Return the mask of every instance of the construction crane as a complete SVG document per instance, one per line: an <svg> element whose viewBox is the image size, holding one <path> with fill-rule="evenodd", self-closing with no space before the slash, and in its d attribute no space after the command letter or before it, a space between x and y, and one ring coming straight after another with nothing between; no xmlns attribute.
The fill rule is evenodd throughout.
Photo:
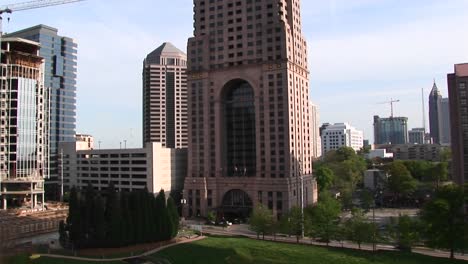
<svg viewBox="0 0 468 264"><path fill-rule="evenodd" d="M390 101L382 102L378 104L390 104L391 108L391 118L395 117L394 116L394 111L393 104L401 101L399 100L393 100L391 97Z"/></svg>
<svg viewBox="0 0 468 264"><path fill-rule="evenodd" d="M10 14L14 12L40 8L58 5L60 5L78 2L84 1L86 0L37 0L33 1L30 1L18 3L9 4L9 5L0 6L0 38L2 34L2 15L5 14Z"/></svg>

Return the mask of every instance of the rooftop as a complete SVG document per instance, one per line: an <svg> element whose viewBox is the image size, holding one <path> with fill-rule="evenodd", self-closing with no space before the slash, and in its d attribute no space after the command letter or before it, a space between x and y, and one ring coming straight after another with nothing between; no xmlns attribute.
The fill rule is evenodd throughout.
<svg viewBox="0 0 468 264"><path fill-rule="evenodd" d="M455 74L460 77L468 77L468 63L463 63L465 64L456 64L455 67Z"/></svg>

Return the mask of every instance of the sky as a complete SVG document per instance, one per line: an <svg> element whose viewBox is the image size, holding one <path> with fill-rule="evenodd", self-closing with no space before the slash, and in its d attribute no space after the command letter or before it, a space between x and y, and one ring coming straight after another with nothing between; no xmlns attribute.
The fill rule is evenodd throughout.
<svg viewBox="0 0 468 264"><path fill-rule="evenodd" d="M423 126L421 89L423 88L426 113L426 127L428 127L428 95L435 80L443 96L447 97L447 73L453 72L453 64L468 62L468 14L468 0L302 0L302 26L308 45L310 80L310 99L319 106L321 122L337 123L346 122L363 131L365 138L373 140L373 115L390 116L390 105L381 103L393 98L401 101L395 104L395 115L409 117L409 128ZM93 135L103 148L116 148L126 139L128 148L142 146L142 64L145 56L164 42L171 42L182 50L186 50L187 39L193 35L193 0L137 0L133 1L115 0L88 0L77 3L18 12L4 17L3 32L11 32L39 24L45 24L59 29L59 34L73 38L78 44L77 115L77 132ZM0 6L26 1L0 0Z"/></svg>

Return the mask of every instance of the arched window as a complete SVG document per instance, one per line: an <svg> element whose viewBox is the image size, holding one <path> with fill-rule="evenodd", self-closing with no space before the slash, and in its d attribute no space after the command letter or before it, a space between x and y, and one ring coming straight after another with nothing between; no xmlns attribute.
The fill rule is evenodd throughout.
<svg viewBox="0 0 468 264"><path fill-rule="evenodd" d="M255 176L256 168L256 152L255 121L254 92L252 87L248 82L241 80L234 80L227 84L224 100L224 115L225 141L226 172L228 177L246 177Z"/></svg>

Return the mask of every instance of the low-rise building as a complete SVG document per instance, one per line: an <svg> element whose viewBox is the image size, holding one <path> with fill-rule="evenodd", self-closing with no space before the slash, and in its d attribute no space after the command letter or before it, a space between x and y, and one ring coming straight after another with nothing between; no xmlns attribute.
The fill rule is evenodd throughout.
<svg viewBox="0 0 468 264"><path fill-rule="evenodd" d="M388 152L393 153L394 159L399 160L423 160L437 162L435 161L440 161L440 156L441 152L445 147L438 144L395 144L397 145L389 144L384 145L376 145L375 148L378 149L384 149Z"/></svg>
<svg viewBox="0 0 468 264"><path fill-rule="evenodd" d="M63 153L63 175L64 187L69 188L75 186L79 188L85 188L90 182L96 190L105 190L112 182L118 191L127 191L142 190L146 188L149 192L157 193L163 188L166 192L175 191L182 191L187 167L187 153L186 149L180 149L164 148L161 143L154 142L145 144L144 148L114 149L92 149L76 150L81 143L63 143L61 146Z"/></svg>
<svg viewBox="0 0 468 264"><path fill-rule="evenodd" d="M377 169L369 169L364 172L364 187L372 191L384 188L387 181L388 175L385 171Z"/></svg>
<svg viewBox="0 0 468 264"><path fill-rule="evenodd" d="M374 150L369 150L369 153L365 155L367 159L373 159L377 158L384 159L393 158L393 153L389 153L385 150L387 149L372 149Z"/></svg>

